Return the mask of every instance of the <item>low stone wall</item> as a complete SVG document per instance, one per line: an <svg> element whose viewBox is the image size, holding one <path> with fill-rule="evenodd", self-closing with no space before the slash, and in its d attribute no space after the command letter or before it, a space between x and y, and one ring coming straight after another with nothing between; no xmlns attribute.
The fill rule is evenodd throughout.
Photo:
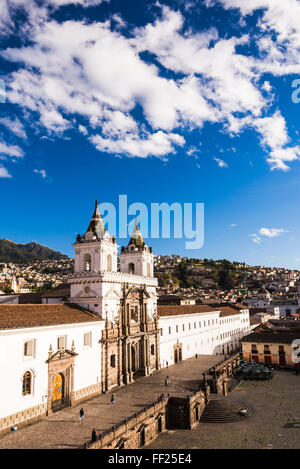
<svg viewBox="0 0 300 469"><path fill-rule="evenodd" d="M101 434L96 442L84 444L86 449L136 449L145 446L154 440L158 435L158 434L166 430L166 409L168 401L168 398L162 398L155 402L149 407L127 419L120 424Z"/></svg>
<svg viewBox="0 0 300 469"><path fill-rule="evenodd" d="M47 402L39 405L24 410L0 419L0 433L5 433L11 430L13 426L21 427L29 424L42 418L46 416L47 406Z"/></svg>
<svg viewBox="0 0 300 469"><path fill-rule="evenodd" d="M168 429L192 429L198 423L203 412L210 399L210 393L209 386L205 383L205 391L199 390L201 391L196 392L189 396L183 397L170 397L168 401L167 410L167 421L166 421Z"/></svg>
<svg viewBox="0 0 300 469"><path fill-rule="evenodd" d="M215 393L221 393L225 396L227 396L229 391L228 386L228 382L231 377L234 376L236 368L240 362L240 352L230 356L226 358L209 370L208 373L211 377L210 381L211 385L211 391Z"/></svg>
<svg viewBox="0 0 300 469"><path fill-rule="evenodd" d="M157 438L158 435L168 429L192 429L198 422L205 408L209 401L209 388L207 385L204 392L201 390L189 396L181 397L169 397L160 399L148 408L126 420L119 425L112 428L108 431L99 435L99 439L95 442L91 443L86 443L85 449L137 449L145 446Z"/></svg>
<svg viewBox="0 0 300 469"><path fill-rule="evenodd" d="M72 405L78 404L79 403L85 400L89 399L98 395L101 394L102 390L102 384L98 383L78 390L73 392Z"/></svg>

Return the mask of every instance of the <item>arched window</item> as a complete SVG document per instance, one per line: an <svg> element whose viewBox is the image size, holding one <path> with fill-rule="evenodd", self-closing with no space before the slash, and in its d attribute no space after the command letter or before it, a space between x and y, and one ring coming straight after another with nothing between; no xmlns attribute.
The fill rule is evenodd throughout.
<svg viewBox="0 0 300 469"><path fill-rule="evenodd" d="M150 263L147 263L147 276L150 277Z"/></svg>
<svg viewBox="0 0 300 469"><path fill-rule="evenodd" d="M31 371L26 371L23 376L22 385L22 394L23 396L32 394L31 393L32 385L32 376L30 372Z"/></svg>
<svg viewBox="0 0 300 469"><path fill-rule="evenodd" d="M89 254L85 254L84 257L84 270L86 271L90 271L91 269L91 255Z"/></svg>
<svg viewBox="0 0 300 469"><path fill-rule="evenodd" d="M107 271L111 271L112 269L112 258L111 254L108 254L107 259Z"/></svg>
<svg viewBox="0 0 300 469"><path fill-rule="evenodd" d="M131 263L128 265L128 269L130 274L134 274L135 268L134 264L132 263Z"/></svg>

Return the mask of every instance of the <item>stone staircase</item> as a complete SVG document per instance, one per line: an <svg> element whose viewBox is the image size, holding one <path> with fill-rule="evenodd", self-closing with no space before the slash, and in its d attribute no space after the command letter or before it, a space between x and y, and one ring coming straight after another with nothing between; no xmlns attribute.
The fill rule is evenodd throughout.
<svg viewBox="0 0 300 469"><path fill-rule="evenodd" d="M211 399L209 403L206 407L200 419L200 422L211 423L219 423L236 422L241 420L245 420L250 417L254 413L254 409L239 402L233 400L227 397L221 395L215 397ZM245 417L238 413L243 409L247 409L247 416Z"/></svg>

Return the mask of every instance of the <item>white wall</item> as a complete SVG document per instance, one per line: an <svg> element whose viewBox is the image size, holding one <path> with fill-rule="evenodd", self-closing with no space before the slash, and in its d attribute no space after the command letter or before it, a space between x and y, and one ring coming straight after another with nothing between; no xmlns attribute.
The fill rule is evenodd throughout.
<svg viewBox="0 0 300 469"><path fill-rule="evenodd" d="M0 373L5 380L0 387L0 419L7 416L26 409L46 402L48 391L48 366L47 362L50 343L54 354L57 350L57 336L67 336L66 348L70 349L74 339L75 352L79 354L75 359L74 391L95 384L101 380L101 344L98 343L101 337L104 322L94 323L87 323L53 326L49 327L8 330L0 330ZM22 396L22 377L27 370L33 372L33 391L31 395ZM35 350L34 357L24 357L24 341L35 339ZM92 331L92 348L84 348L84 333Z"/></svg>
<svg viewBox="0 0 300 469"><path fill-rule="evenodd" d="M249 311L245 310L239 314L234 314L231 316L220 317L220 312L200 313L159 317L159 328L162 329L162 336L160 333L160 350L161 366L165 367L167 361L169 365L174 364L174 346L177 342L182 344L182 360L192 357L196 354L226 354L236 350L239 346L239 339L250 332L250 326ZM178 332L175 330L178 325ZM182 327L184 324L184 332Z"/></svg>

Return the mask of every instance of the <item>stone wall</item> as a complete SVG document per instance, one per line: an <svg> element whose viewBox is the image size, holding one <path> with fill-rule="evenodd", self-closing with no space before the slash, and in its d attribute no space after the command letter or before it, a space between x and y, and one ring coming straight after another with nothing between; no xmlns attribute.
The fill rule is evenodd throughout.
<svg viewBox="0 0 300 469"><path fill-rule="evenodd" d="M211 392L216 393L221 393L225 396L227 396L229 391L228 388L228 382L230 378L234 376L236 367L240 362L240 354L238 353L226 358L226 357L218 364L212 368L208 372L211 377L209 381L211 387Z"/></svg>
<svg viewBox="0 0 300 469"><path fill-rule="evenodd" d="M10 431L14 425L15 426L20 427L28 424L38 420L46 416L47 406L46 401L45 403L35 406L0 419L0 433L4 433Z"/></svg>
<svg viewBox="0 0 300 469"><path fill-rule="evenodd" d="M166 410L168 399L166 398L162 398L155 402L149 407L127 419L117 426L113 427L108 431L101 434L96 442L92 443L88 443L85 445L86 449L136 449L145 446L155 439L158 435L158 434L166 430Z"/></svg>
<svg viewBox="0 0 300 469"><path fill-rule="evenodd" d="M126 420L119 425L100 435L98 440L93 443L86 443L85 449L137 449L146 446L155 439L159 434L167 429L193 429L198 422L205 408L209 401L209 387L206 385L206 390L196 392L190 396L182 397L169 397L160 399L148 408Z"/></svg>

